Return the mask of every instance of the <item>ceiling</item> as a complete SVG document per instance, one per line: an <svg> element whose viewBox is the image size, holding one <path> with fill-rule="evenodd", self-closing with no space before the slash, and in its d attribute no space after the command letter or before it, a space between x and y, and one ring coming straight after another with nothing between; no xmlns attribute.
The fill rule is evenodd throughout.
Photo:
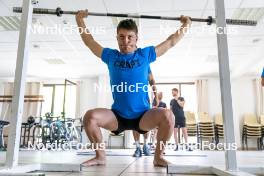
<svg viewBox="0 0 264 176"><path fill-rule="evenodd" d="M48 15L33 15L32 25L46 30L50 27L55 27L59 31L66 30L66 33L50 33L48 35L40 32L32 31L30 37L30 49L28 71L28 76L36 78L82 78L105 74L107 74L107 68L104 63L97 59L82 42L80 36L75 32L70 33L68 29L72 27L76 29L75 17L71 15L64 15L60 17ZM203 23L197 23L193 22L192 29L192 33L188 34L173 48L151 65L152 70L155 76L159 78L164 77L203 77L218 76L218 69L217 46L216 36L213 31L216 25L208 26ZM258 20L258 25L254 27L236 26L229 26L230 32L228 36L231 75L233 78L247 75L252 76L258 76L262 70L264 63L264 0L236 0L226 1L226 18L240 17L243 11L243 18L253 18L254 12L258 10L258 14L262 14ZM59 6L64 10L70 10L87 9L93 12L134 13L152 15L175 16L186 15L199 18L207 18L207 16L214 16L214 0L138 0L134 1L126 0L80 0L76 1L70 0L39 0L38 4L33 7L40 8L49 8L54 9ZM163 41L174 31L181 25L176 21L147 20L139 19L139 37L138 46L142 47L150 45L156 45ZM19 34L19 30L8 30L0 26L0 78L14 77ZM91 16L86 19L86 23L94 37L102 46L117 48L115 29L116 27L116 18L104 17L93 17ZM16 14L11 11L13 7L22 5L22 0L0 0L0 16L17 16L20 20L20 14Z"/></svg>

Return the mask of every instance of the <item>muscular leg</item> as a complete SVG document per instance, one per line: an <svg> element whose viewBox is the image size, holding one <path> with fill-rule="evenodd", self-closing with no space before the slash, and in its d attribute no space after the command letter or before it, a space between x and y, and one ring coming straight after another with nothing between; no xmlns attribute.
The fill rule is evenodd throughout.
<svg viewBox="0 0 264 176"><path fill-rule="evenodd" d="M141 130L148 131L157 127L159 128L157 134L157 144L155 152L153 164L156 166L161 166L165 167L170 163L163 158L163 153L166 142L169 140L172 134L174 126L174 117L173 113L169 110L165 109L150 109L150 110L146 112L140 121L139 126ZM165 145L161 145L162 142Z"/></svg>
<svg viewBox="0 0 264 176"><path fill-rule="evenodd" d="M98 108L91 110L87 111L84 117L83 122L84 128L87 135L91 143L97 146L94 144L98 144L102 143L102 134L100 128L100 127L111 131L117 130L118 126L118 123L116 118L114 114L111 110L103 108ZM83 163L84 166L101 165L105 165L105 151L101 149L102 150L95 150L96 154L97 155L93 158L88 160Z"/></svg>

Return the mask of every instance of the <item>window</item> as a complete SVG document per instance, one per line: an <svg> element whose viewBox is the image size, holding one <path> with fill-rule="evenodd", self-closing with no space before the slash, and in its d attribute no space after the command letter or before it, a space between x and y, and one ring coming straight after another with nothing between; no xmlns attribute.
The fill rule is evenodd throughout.
<svg viewBox="0 0 264 176"><path fill-rule="evenodd" d="M75 118L76 104L76 84L68 81L66 79L65 83L67 84L47 84L43 86L44 103L43 104L41 114L44 117L45 113L50 112L55 116L61 116L61 113L64 112L66 118ZM65 85L66 85L66 89L65 86Z"/></svg>
<svg viewBox="0 0 264 176"><path fill-rule="evenodd" d="M171 99L173 99L172 93L171 93L173 88L177 88L179 91L179 96L180 96L184 97L185 101L185 105L184 110L187 111L197 111L196 90L195 84L191 82L192 83L157 83L157 91L159 92L163 92L163 99L162 99L166 104L168 109L169 107L170 109L170 103Z"/></svg>
<svg viewBox="0 0 264 176"><path fill-rule="evenodd" d="M184 109L186 111L191 111L196 112L197 110L197 101L196 90L196 86L193 84L181 84L181 96L185 98L185 102Z"/></svg>

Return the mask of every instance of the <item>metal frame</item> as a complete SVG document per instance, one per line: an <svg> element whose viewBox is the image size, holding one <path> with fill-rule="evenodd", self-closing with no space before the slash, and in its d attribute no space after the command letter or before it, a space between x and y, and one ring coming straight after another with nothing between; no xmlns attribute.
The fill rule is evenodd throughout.
<svg viewBox="0 0 264 176"><path fill-rule="evenodd" d="M31 25L32 17L32 7L31 0L23 0L23 12L21 18L21 24L20 28L18 49L17 56L16 68L14 84L14 98L12 102L12 112L10 122L10 126L8 142L8 146L7 150L6 157L5 167L0 169L0 175L44 175L42 174L26 174L27 172L38 171L38 170L45 171L81 171L81 164L64 164L49 163L29 164L21 166L18 165L19 142L20 140L20 132L22 120L23 110L24 97L26 77L28 61L29 38L29 34Z"/></svg>
<svg viewBox="0 0 264 176"><path fill-rule="evenodd" d="M111 13L103 13L93 12L89 12L89 16L104 16L117 17L136 18L154 19L161 20L176 20L180 21L181 19L181 17L158 16L148 15L139 15L131 14ZM55 9L35 8L33 9L33 13L36 14L45 14L56 15L59 17L63 15L61 14L66 14L73 15L77 14L78 11L64 11L59 7L58 7ZM257 22L255 21L247 20L227 19L226 18L226 23L232 25L239 25L256 26L257 24ZM208 16L208 18L207 19L199 18L192 18L190 19L194 22L205 22L209 25L211 25L213 23L215 23L216 19L212 18L212 16ZM22 12L22 8L20 7L13 7L13 12L20 13Z"/></svg>
<svg viewBox="0 0 264 176"><path fill-rule="evenodd" d="M19 38L16 67L14 85L14 96L11 107L12 109L10 122L10 126L8 142L8 147L6 155L6 167L11 168L17 166L18 162L19 143L20 139L20 132L22 120L25 85L26 74L28 61L28 53L29 35L32 18L32 9L31 0L23 0L23 6L24 12L22 13L21 20L21 24Z"/></svg>
<svg viewBox="0 0 264 176"><path fill-rule="evenodd" d="M222 111L224 126L224 139L226 144L230 144L235 143L234 123L233 116L232 100L231 87L230 76L229 59L228 48L227 35L225 34L219 34L218 32L217 37L218 52L219 68L220 83L221 93ZM226 27L225 16L225 11L224 0L215 0L215 13L217 18L216 23L216 27L225 29ZM236 171L237 169L236 151L234 150L227 150L225 151L226 163L226 170L231 171Z"/></svg>

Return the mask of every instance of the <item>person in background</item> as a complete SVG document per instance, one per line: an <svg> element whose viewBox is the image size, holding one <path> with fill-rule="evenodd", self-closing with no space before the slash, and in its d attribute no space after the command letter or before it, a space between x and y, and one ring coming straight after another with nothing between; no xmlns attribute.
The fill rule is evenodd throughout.
<svg viewBox="0 0 264 176"><path fill-rule="evenodd" d="M188 144L188 137L186 125L186 120L183 109L184 107L185 101L183 97L179 97L178 94L178 90L177 88L173 88L172 91L172 96L175 97L171 100L170 104L170 108L174 114L175 118L174 135L175 142L176 146L175 150L177 151L178 149L178 144L179 140L178 137L178 133L179 127L182 131L185 142L185 144ZM190 148L189 149L190 151Z"/></svg>

